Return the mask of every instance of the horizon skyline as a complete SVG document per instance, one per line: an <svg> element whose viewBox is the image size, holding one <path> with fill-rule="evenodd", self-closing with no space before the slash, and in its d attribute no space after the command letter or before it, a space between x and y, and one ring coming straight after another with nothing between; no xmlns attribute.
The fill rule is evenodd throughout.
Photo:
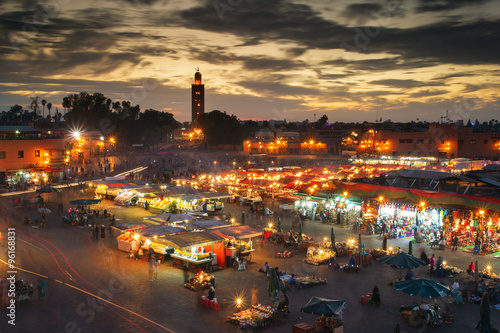
<svg viewBox="0 0 500 333"><path fill-rule="evenodd" d="M70 94L84 92L100 92L114 100L129 100L134 105L169 112L180 122L189 121L191 114L191 86L196 67L200 68L205 86L205 111L220 110L244 119L303 121L326 115L330 122L374 122L379 119L406 122L415 120L439 122L448 109L452 120L472 120L489 121L497 116L500 104L500 84L497 77L500 72L500 3L490 0L367 0L354 3L346 0L331 2L294 0L258 1L193 0L180 2L157 0L115 0L104 4L93 1L86 3L64 0L32 3L28 0L16 1L0 1L0 25L5 33L0 38L0 110L6 111L15 104L30 106L29 95L38 96L62 110L62 98Z"/></svg>

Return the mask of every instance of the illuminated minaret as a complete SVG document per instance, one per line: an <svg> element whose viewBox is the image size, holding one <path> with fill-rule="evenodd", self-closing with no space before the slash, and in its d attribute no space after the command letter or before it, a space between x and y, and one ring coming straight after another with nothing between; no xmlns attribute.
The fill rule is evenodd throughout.
<svg viewBox="0 0 500 333"><path fill-rule="evenodd" d="M198 68L195 74L194 79L194 84L192 84L192 128L197 127L199 118L204 112L204 86L202 83L202 78Z"/></svg>

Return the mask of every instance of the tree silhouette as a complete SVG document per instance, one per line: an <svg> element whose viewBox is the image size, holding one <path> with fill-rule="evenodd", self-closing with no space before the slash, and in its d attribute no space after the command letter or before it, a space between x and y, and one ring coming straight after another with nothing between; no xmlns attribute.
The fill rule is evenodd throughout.
<svg viewBox="0 0 500 333"><path fill-rule="evenodd" d="M49 119L51 118L51 113L52 103L48 103L47 106L48 111Z"/></svg>
<svg viewBox="0 0 500 333"><path fill-rule="evenodd" d="M43 107L42 114L42 118L46 117L44 115L44 111L46 103L47 103L45 99L44 98L41 102L41 103Z"/></svg>
<svg viewBox="0 0 500 333"><path fill-rule="evenodd" d="M34 97L30 97L31 100L30 107L35 113L37 115L39 115L38 108L38 96Z"/></svg>

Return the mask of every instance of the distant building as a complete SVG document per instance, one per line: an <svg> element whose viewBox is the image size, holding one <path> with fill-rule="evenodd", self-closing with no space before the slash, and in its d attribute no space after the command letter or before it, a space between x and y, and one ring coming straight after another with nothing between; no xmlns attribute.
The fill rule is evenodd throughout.
<svg viewBox="0 0 500 333"><path fill-rule="evenodd" d="M198 69L195 74L194 79L194 84L192 84L192 126L193 128L197 127L198 123L199 117L204 114L204 106L205 102L204 95L204 84L202 84L202 76Z"/></svg>
<svg viewBox="0 0 500 333"><path fill-rule="evenodd" d="M361 139L356 149L360 153L364 153L376 155L401 156L429 156L447 158L451 159L464 157L467 158L481 158L498 159L500 156L500 133L484 131L480 132L476 130L471 126L460 126L460 124L430 124L428 130L422 131L403 131L381 130L370 130Z"/></svg>
<svg viewBox="0 0 500 333"><path fill-rule="evenodd" d="M243 150L250 154L284 155L297 154L327 154L327 149L325 144L313 140L302 143L298 132L286 131L280 131L262 130L257 132L256 132L253 138L245 140L243 144Z"/></svg>
<svg viewBox="0 0 500 333"><path fill-rule="evenodd" d="M29 126L0 126L0 184L10 183L11 185L31 182L40 183L42 179L46 181L55 178L62 177L65 155L65 143L62 131L43 131L35 129Z"/></svg>

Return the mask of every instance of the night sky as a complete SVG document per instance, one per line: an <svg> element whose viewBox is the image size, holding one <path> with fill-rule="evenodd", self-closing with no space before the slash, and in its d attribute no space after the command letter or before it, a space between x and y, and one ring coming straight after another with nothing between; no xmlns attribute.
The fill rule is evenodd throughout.
<svg viewBox="0 0 500 333"><path fill-rule="evenodd" d="M30 104L29 96L37 95L61 109L62 96L83 91L101 92L114 100L128 100L144 109L151 108L171 112L180 121L190 120L191 86L196 68L200 67L206 91L206 112L218 109L245 119L272 119L292 121L312 120L326 114L331 121L417 120L438 121L447 109L452 120L467 119L486 121L498 117L500 92L500 0L447 0L331 1L241 0L179 1L131 0L83 1L71 0L17 1L0 0L0 112L17 103L26 107Z"/></svg>

